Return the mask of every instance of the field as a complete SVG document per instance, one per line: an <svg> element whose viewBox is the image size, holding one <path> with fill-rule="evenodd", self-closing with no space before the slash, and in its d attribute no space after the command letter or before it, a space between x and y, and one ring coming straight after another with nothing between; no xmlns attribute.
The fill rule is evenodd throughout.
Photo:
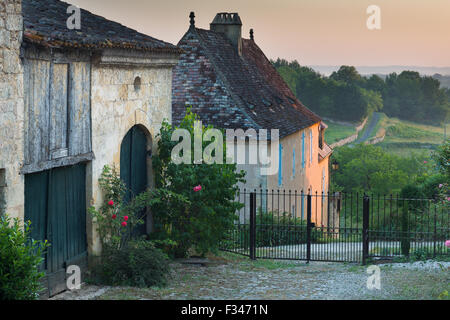
<svg viewBox="0 0 450 320"><path fill-rule="evenodd" d="M380 146L391 153L403 156L408 156L414 153L431 153L437 146L443 142L445 133L443 127L420 124L394 118L390 118L382 113L377 123L371 130L367 138L369 139L386 134L384 141L378 144ZM354 128L347 126L327 122L329 127L326 132L326 141L330 144L338 140L350 135L354 132ZM360 133L360 137L366 131L367 125ZM447 131L450 131L450 126L447 124ZM369 125L372 118L370 118L367 124Z"/></svg>
<svg viewBox="0 0 450 320"><path fill-rule="evenodd" d="M389 152L399 155L406 156L410 155L412 153L430 153L440 144L444 141L444 128L436 126L424 125L388 117L384 116L380 121L374 134L379 130L386 130L386 139L381 143L379 145Z"/></svg>
<svg viewBox="0 0 450 320"><path fill-rule="evenodd" d="M336 123L329 121L325 121L328 126L328 128L325 132L325 140L328 144L332 144L353 134L356 132L355 126L345 125Z"/></svg>

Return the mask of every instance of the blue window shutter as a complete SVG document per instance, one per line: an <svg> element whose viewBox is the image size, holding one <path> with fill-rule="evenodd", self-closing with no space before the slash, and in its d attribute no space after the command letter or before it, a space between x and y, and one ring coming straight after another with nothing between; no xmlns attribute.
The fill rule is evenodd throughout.
<svg viewBox="0 0 450 320"><path fill-rule="evenodd" d="M305 134L303 131L302 136L302 168L305 168Z"/></svg>
<svg viewBox="0 0 450 320"><path fill-rule="evenodd" d="M296 157L295 152L295 147L293 150L293 177L295 177L295 161Z"/></svg>
<svg viewBox="0 0 450 320"><path fill-rule="evenodd" d="M283 148L281 142L279 145L279 162L278 179L278 185L281 186L282 182L282 150Z"/></svg>

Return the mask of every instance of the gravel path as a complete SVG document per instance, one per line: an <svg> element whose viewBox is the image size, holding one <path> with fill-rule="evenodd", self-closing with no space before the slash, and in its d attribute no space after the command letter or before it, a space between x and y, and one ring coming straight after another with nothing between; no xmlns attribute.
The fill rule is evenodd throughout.
<svg viewBox="0 0 450 320"><path fill-rule="evenodd" d="M169 285L164 288L157 288L101 287L84 285L81 290L64 293L52 299L62 300L83 299L87 300L96 299L144 300L167 299L200 299L204 300L227 299L239 300L246 299L286 299L290 300L309 299L436 299L446 290L450 290L450 262L444 262L440 263L431 261L401 264L389 264L379 265L380 269L381 289L368 290L367 285L367 267L355 264L310 262L312 263L266 260L251 261L246 258L239 258L230 255L217 260L211 265L204 267L197 265L173 264Z"/></svg>
<svg viewBox="0 0 450 320"><path fill-rule="evenodd" d="M365 126L363 134L351 145L354 145L365 142L370 136L371 133L377 124L380 119L381 115L380 113L376 112L374 112L370 123Z"/></svg>

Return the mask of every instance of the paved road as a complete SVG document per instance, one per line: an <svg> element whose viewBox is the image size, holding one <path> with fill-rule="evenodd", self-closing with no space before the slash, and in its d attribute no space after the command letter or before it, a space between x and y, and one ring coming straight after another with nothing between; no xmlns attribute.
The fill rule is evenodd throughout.
<svg viewBox="0 0 450 320"><path fill-rule="evenodd" d="M374 128L375 128L381 117L381 113L377 112L374 112L373 116L370 122L370 123L365 126L363 134L353 143L350 145L352 146L356 144L359 144L364 142L370 138L370 135Z"/></svg>

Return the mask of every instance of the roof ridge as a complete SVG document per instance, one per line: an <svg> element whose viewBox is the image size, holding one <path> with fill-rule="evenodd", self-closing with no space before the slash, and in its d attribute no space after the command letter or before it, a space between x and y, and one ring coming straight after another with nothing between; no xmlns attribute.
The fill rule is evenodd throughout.
<svg viewBox="0 0 450 320"><path fill-rule="evenodd" d="M56 0L22 0L22 7L24 38L30 42L57 47L75 47L98 48L126 48L138 50L146 50L176 53L182 52L174 45L165 41L157 39L151 36L124 25L119 22L111 20L80 7L82 21L80 30L68 30L66 23L68 17L67 12L67 8L72 5L64 1Z"/></svg>

